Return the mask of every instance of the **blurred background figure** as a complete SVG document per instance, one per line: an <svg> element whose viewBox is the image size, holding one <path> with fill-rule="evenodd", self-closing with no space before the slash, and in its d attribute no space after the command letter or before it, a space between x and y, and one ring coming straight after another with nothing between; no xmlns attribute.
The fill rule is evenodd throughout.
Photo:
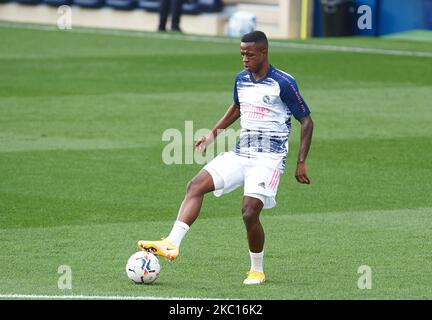
<svg viewBox="0 0 432 320"><path fill-rule="evenodd" d="M166 31L166 26L169 13L171 11L172 18L171 23L171 31L181 32L180 26L180 20L183 0L160 0L160 7L159 11L160 15L159 26L158 31Z"/></svg>

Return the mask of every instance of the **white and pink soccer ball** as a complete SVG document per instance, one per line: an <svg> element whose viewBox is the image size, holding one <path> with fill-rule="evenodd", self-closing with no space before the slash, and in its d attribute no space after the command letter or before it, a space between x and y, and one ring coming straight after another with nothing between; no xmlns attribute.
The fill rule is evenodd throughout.
<svg viewBox="0 0 432 320"><path fill-rule="evenodd" d="M139 251L132 255L128 260L126 266L126 272L129 279L135 283L142 284L151 284L159 277L160 269L160 265L158 260L156 256L149 252L143 251Z"/></svg>

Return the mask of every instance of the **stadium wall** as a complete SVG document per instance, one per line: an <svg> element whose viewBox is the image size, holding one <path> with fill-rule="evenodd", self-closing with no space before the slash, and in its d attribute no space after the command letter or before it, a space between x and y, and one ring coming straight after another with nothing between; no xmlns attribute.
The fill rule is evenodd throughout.
<svg viewBox="0 0 432 320"><path fill-rule="evenodd" d="M72 6L72 26L99 28L118 29L144 31L155 31L158 25L159 17L157 13L149 12L142 10L136 10L124 11L106 7L97 9L83 8L76 6ZM41 24L56 25L59 18L58 8L43 4L39 4L35 6L24 5L12 2L8 3L0 4L0 20L6 21ZM223 33L225 21L228 17L222 14L201 14L197 15L183 16L181 25L184 31L188 33L211 35L218 35Z"/></svg>
<svg viewBox="0 0 432 320"><path fill-rule="evenodd" d="M302 0L225 0L225 10L215 13L203 13L196 15L183 14L181 20L181 28L186 33L204 35L225 35L230 16L237 11L246 11L254 13L257 18L257 28L265 32L271 38L289 39L300 38L301 32ZM140 9L124 11L108 7L103 7L98 9L84 8L72 5L72 26L147 31L153 31L157 29L159 16L157 12L150 12ZM56 25L60 16L58 8L44 4L26 5L14 2L0 3L0 20L17 22ZM312 25L313 5L308 6L309 27L306 34L312 35Z"/></svg>

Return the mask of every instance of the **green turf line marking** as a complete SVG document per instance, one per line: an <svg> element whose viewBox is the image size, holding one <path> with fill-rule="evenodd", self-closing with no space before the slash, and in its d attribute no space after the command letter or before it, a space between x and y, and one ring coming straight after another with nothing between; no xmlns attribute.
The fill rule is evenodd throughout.
<svg viewBox="0 0 432 320"><path fill-rule="evenodd" d="M163 40L173 40L199 42L206 42L226 44L237 44L238 38L230 38L214 37L191 35L163 34L147 32L120 30L75 27L74 29L60 32L68 32L84 34L92 34L118 36L148 38ZM390 49L372 48L356 47L333 45L325 45L274 41L270 41L271 46L284 47L294 49L311 50L337 52L355 53L364 54L373 54L395 56L417 57L432 58L432 52L423 51L401 50ZM47 31L60 31L57 27L53 26L32 24L21 24L4 22L0 22L0 27L6 28L25 29Z"/></svg>

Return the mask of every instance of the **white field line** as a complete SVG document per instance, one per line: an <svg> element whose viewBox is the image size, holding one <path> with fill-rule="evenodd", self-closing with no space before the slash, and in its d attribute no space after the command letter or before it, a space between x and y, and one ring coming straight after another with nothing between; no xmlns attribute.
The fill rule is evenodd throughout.
<svg viewBox="0 0 432 320"><path fill-rule="evenodd" d="M202 42L230 44L234 44L238 43L238 38L226 38L177 34L165 34L135 31L86 28L75 28L71 30L61 31L54 26L31 24L22 24L3 22L0 21L0 27L6 28L50 31L78 33L83 34L94 34L116 36L133 37L159 39L161 40L166 39L183 41ZM299 43L275 41L271 41L269 45L274 46L296 49L322 51L341 52L384 55L397 56L420 57L432 58L432 52L424 51L400 50L391 49L352 47L346 46Z"/></svg>
<svg viewBox="0 0 432 320"><path fill-rule="evenodd" d="M25 294L0 294L0 299L25 299L48 300L221 300L223 299L213 298L187 297L167 297L145 296L111 296L73 295L47 295Z"/></svg>

